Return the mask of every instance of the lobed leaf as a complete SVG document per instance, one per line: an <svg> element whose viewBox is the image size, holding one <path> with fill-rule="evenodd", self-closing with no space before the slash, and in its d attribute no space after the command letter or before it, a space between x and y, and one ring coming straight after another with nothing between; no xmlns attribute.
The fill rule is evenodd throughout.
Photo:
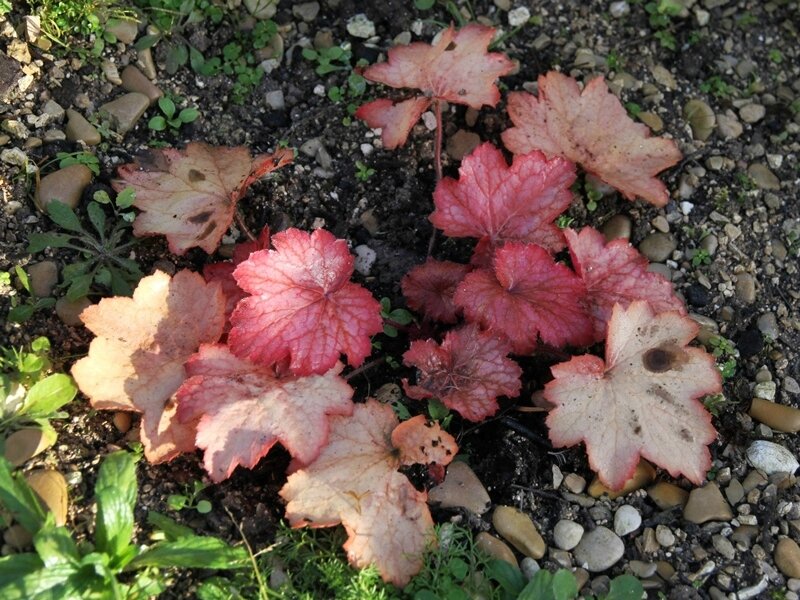
<svg viewBox="0 0 800 600"><path fill-rule="evenodd" d="M452 300L458 285L469 271L469 266L449 261L439 261L429 258L424 264L413 267L401 280L401 288L409 307L424 314L428 318L445 323L456 323L459 311Z"/></svg>

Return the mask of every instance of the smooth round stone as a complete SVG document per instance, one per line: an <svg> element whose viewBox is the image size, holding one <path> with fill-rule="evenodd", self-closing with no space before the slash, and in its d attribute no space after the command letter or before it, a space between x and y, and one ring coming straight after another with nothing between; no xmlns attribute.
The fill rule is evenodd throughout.
<svg viewBox="0 0 800 600"><path fill-rule="evenodd" d="M65 325L73 327L82 325L80 315L84 309L93 304L86 296L70 302L66 297L61 297L56 301L55 310L57 315Z"/></svg>
<svg viewBox="0 0 800 600"><path fill-rule="evenodd" d="M55 470L47 469L38 469L28 473L25 477L28 484L38 495L48 510L52 512L57 526L62 526L66 524L68 503L68 494L66 481L61 473Z"/></svg>
<svg viewBox="0 0 800 600"><path fill-rule="evenodd" d="M592 572L603 572L618 562L624 554L624 542L612 531L604 526L600 526L585 534L573 553L577 564Z"/></svg>
<svg viewBox="0 0 800 600"><path fill-rule="evenodd" d="M663 525L657 525L655 534L656 539L660 546L665 547L670 547L674 545L676 541L675 535L673 533L670 528Z"/></svg>
<svg viewBox="0 0 800 600"><path fill-rule="evenodd" d="M792 578L800 578L800 546L793 540L789 538L781 538L775 546L774 557L775 563L779 570L786 576Z"/></svg>
<svg viewBox="0 0 800 600"><path fill-rule="evenodd" d="M130 92L118 98L102 105L98 110L100 114L111 120L112 127L119 133L123 135L132 129L148 108L150 104L150 98L145 94L138 92Z"/></svg>
<svg viewBox="0 0 800 600"><path fill-rule="evenodd" d="M618 238L629 239L632 231L632 223L630 218L625 215L619 214L611 217L602 227L602 232L608 242Z"/></svg>
<svg viewBox="0 0 800 600"><path fill-rule="evenodd" d="M492 523L498 533L521 553L536 559L542 558L545 554L546 544L529 516L512 507L506 506L499 506L494 510Z"/></svg>
<svg viewBox="0 0 800 600"><path fill-rule="evenodd" d="M449 137L446 146L446 151L449 156L455 160L459 161L477 147L481 141L479 135L473 132L459 129L456 133Z"/></svg>
<svg viewBox="0 0 800 600"><path fill-rule="evenodd" d="M601 483L597 477L593 480L588 489L588 494L594 498L599 498L600 496L607 495L609 499L615 499L646 486L654 480L656 475L655 468L648 462L642 459L637 466L632 477L628 480L620 490L616 491L611 490Z"/></svg>
<svg viewBox="0 0 800 600"><path fill-rule="evenodd" d="M584 527L573 521L562 518L555 526L553 533L555 545L560 549L569 551L576 547L580 541L584 533Z"/></svg>
<svg viewBox="0 0 800 600"><path fill-rule="evenodd" d="M529 557L524 557L520 562L520 568L524 576L528 580L532 579L533 577L541 568L537 562L537 561Z"/></svg>
<svg viewBox="0 0 800 600"><path fill-rule="evenodd" d="M616 512L614 518L614 530L616 534L622 537L637 530L640 526L642 522L642 517L637 509L630 505L622 505Z"/></svg>
<svg viewBox="0 0 800 600"><path fill-rule="evenodd" d="M55 431L49 434L39 428L25 428L13 432L5 441L5 457L14 467L18 467L31 458L39 454L54 443L56 439Z"/></svg>
<svg viewBox="0 0 800 600"><path fill-rule="evenodd" d="M697 99L692 99L687 102L683 110L683 116L690 126L695 140L704 141L708 139L715 128L716 122L716 118L714 112L704 101Z"/></svg>
<svg viewBox="0 0 800 600"><path fill-rule="evenodd" d="M778 472L793 474L800 466L797 459L791 451L776 443L763 440L759 440L752 443L748 448L746 452L747 459L753 467L762 471L768 476Z"/></svg>
<svg viewBox="0 0 800 600"><path fill-rule="evenodd" d="M117 430L123 433L127 433L130 429L132 421L132 416L130 412L122 411L116 411L113 416L112 421Z"/></svg>
<svg viewBox="0 0 800 600"><path fill-rule="evenodd" d="M760 398L754 398L749 411L749 415L754 419L770 427L775 430L787 433L794 433L800 431L800 410L793 407L780 404Z"/></svg>
<svg viewBox="0 0 800 600"><path fill-rule="evenodd" d="M31 291L33 295L39 298L49 297L58 282L58 266L56 262L51 260L46 260L28 266L28 273L30 281Z"/></svg>
<svg viewBox="0 0 800 600"><path fill-rule="evenodd" d="M490 556L504 561L517 568L520 568L516 558L510 547L498 538L486 532L480 532L475 539L475 544L478 549Z"/></svg>
<svg viewBox="0 0 800 600"><path fill-rule="evenodd" d="M743 273L738 275L735 287L735 292L736 296L742 303L750 305L754 303L757 297L756 282L754 276L748 273Z"/></svg>
<svg viewBox="0 0 800 600"><path fill-rule="evenodd" d="M163 94L162 90L154 84L134 65L129 65L121 72L121 82L122 86L126 91L133 92L138 92L146 95L149 99L151 105L157 101Z"/></svg>
<svg viewBox="0 0 800 600"><path fill-rule="evenodd" d="M33 541L33 536L22 525L15 523L6 529L3 535L3 539L5 543L19 550L27 548L31 546Z"/></svg>
<svg viewBox="0 0 800 600"><path fill-rule="evenodd" d="M700 488L696 488L690 492L688 500L683 512L684 519L696 524L700 524L710 521L728 521L733 518L732 510L725 500L716 483L712 482Z"/></svg>
<svg viewBox="0 0 800 600"><path fill-rule="evenodd" d="M82 164L75 164L63 168L47 175L40 180L34 199L36 205L42 212L46 212L46 206L53 200L57 200L74 209L78 206L84 189L91 182L92 174L89 168Z"/></svg>
<svg viewBox="0 0 800 600"><path fill-rule="evenodd" d="M676 241L672 235L660 232L656 232L647 236L639 245L639 251L652 262L662 262L668 259L677 247Z"/></svg>
<svg viewBox="0 0 800 600"><path fill-rule="evenodd" d="M68 121L65 127L65 134L68 141L77 141L81 140L88 146L98 145L102 139L100 134L96 128L78 112L72 109L67 109L66 113Z"/></svg>
<svg viewBox="0 0 800 600"><path fill-rule="evenodd" d="M689 492L672 483L666 482L660 482L648 488L648 495L661 510L668 510L677 506L685 506L689 496Z"/></svg>
<svg viewBox="0 0 800 600"><path fill-rule="evenodd" d="M440 504L443 508L464 508L478 515L483 514L490 506L491 500L485 488L473 471L467 464L461 461L455 461L448 467L446 476L443 482L429 491L429 501Z"/></svg>

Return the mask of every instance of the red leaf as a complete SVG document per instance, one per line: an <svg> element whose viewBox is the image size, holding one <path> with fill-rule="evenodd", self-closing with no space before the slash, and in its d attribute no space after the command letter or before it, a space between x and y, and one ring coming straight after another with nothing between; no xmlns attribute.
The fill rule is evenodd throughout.
<svg viewBox="0 0 800 600"><path fill-rule="evenodd" d="M340 363L326 374L301 377L277 377L274 370L236 358L225 345L205 345L185 365L189 376L177 392L179 419L183 422L197 421L197 446L205 450L205 468L216 483L228 478L238 464L251 469L278 441L299 461L307 464L314 460L328 440L328 416L352 414L352 388L338 375L343 367Z"/></svg>
<svg viewBox="0 0 800 600"><path fill-rule="evenodd" d="M245 147L212 147L200 142L191 142L183 152L175 149L151 150L143 160L120 167L118 171L119 178L112 185L118 191L130 186L136 191L134 206L142 210L134 222L134 232L136 236L164 234L167 238L171 252L182 256L190 247L200 247L209 254L215 251L233 219L237 203L249 186L259 177L291 162L293 158L293 151L281 148L272 155L262 155L252 158Z"/></svg>
<svg viewBox="0 0 800 600"><path fill-rule="evenodd" d="M384 99L372 102L361 107L355 116L363 119L372 127L383 127L382 137L385 148L394 148L404 143L411 128L433 100L445 100L452 103L463 104L479 109L484 105L495 106L501 98L495 82L498 77L508 74L514 67L513 62L502 53L491 53L487 51L495 33L495 29L472 23L456 32L453 25L442 32L437 42L432 45L420 42L394 47L388 51L388 61L365 68L363 77L396 88L412 88L422 91L422 96L396 104Z"/></svg>
<svg viewBox="0 0 800 600"><path fill-rule="evenodd" d="M593 320L595 341L600 341L606 338L607 325L615 303L627 308L633 300L646 300L656 312L677 311L681 314L687 314L683 302L675 296L671 283L659 274L647 271L650 262L626 241L620 238L606 243L603 234L590 227L584 227L579 234L570 228L565 231L574 269L583 280L587 290L586 302Z"/></svg>
<svg viewBox="0 0 800 600"><path fill-rule="evenodd" d="M417 97L396 103L386 99L379 99L360 106L355 113L356 117L365 121L370 128L382 128L381 138L385 149L393 149L405 144L408 135L413 127L431 103L431 99L424 97Z"/></svg>
<svg viewBox="0 0 800 600"><path fill-rule="evenodd" d="M181 424L174 418L175 408L171 398L186 377L184 364L202 343L215 343L221 335L224 323L224 299L218 283L205 283L198 274L183 269L172 278L160 271L141 280L131 298L122 297L106 298L82 311L81 320L97 336L91 343L88 356L78 361L72 368L73 377L94 408L105 410L128 410L142 413L142 440L148 460L158 462L169 460L182 452L194 450L194 423Z"/></svg>
<svg viewBox="0 0 800 600"><path fill-rule="evenodd" d="M416 399L438 398L446 406L458 412L466 419L477 422L495 414L498 409L497 397L502 395L513 397L519 395L521 370L515 362L507 357L511 350L510 343L489 333L481 332L477 326L469 324L459 329L449 331L440 347L432 340L414 341L403 356L404 364L418 368L417 385L411 386L404 380L404 387L407 395Z"/></svg>
<svg viewBox="0 0 800 600"><path fill-rule="evenodd" d="M675 477L681 474L700 486L712 461L707 446L716 438L711 418L698 397L721 392L721 378L713 357L701 349L686 346L696 335L698 327L694 321L675 312L657 314L643 301L634 301L626 310L618 305L614 307L609 327L605 361L586 354L551 368L555 379L546 385L544 392L546 399L557 407L546 417L551 439L556 448L585 442L591 465L603 483L613 490L619 490L633 473L641 457L656 463Z"/></svg>
<svg viewBox="0 0 800 600"><path fill-rule="evenodd" d="M553 221L568 208L572 200L571 186L575 179L575 166L567 160L557 157L548 161L540 151L515 158L511 166L507 165L501 151L489 143L483 143L464 159L459 170L459 180L445 178L439 182L434 193L435 210L430 217L431 222L448 236L486 238L492 246L511 240L535 243L553 252L564 248L563 234Z"/></svg>
<svg viewBox="0 0 800 600"><path fill-rule="evenodd" d="M539 77L538 98L525 92L512 92L508 98L508 112L515 127L504 131L501 137L507 148L516 154L525 154L533 150L541 150L549 156L564 156L619 190L627 198L633 200L638 196L657 206L664 206L669 198L667 189L656 177L657 173L677 163L682 157L674 141L658 137L650 137L648 126L632 121L618 99L610 93L603 78L598 77L589 82L581 93L576 80L557 72L552 71Z"/></svg>
<svg viewBox="0 0 800 600"><path fill-rule="evenodd" d="M204 265L203 270L203 276L207 282L215 281L219 282L226 300L226 330L230 330L230 317L238 302L249 295L238 286L233 274L236 266L248 258L252 252L269 247L269 228L265 226L257 240L236 244L233 255L233 260L220 262Z"/></svg>
<svg viewBox="0 0 800 600"><path fill-rule="evenodd" d="M467 275L457 290L454 299L455 304L463 309L466 319L508 338L516 354L532 353L537 344L537 338L548 344L559 347L566 345L586 345L592 341L592 326L580 303L586 295L584 284L570 269L555 262L545 249L533 244L510 242L496 250L492 263L494 271L479 269Z"/></svg>
<svg viewBox="0 0 800 600"><path fill-rule="evenodd" d="M428 424L421 415L400 425L390 406L369 399L366 404L357 404L351 417L331 416L329 441L315 461L291 474L279 494L287 501L286 516L292 526L328 527L342 523L349 536L344 546L351 564L360 568L375 564L384 580L399 586L405 585L422 567L424 550L434 541L433 524L426 502L428 494L416 490L398 468L421 460L446 465L453 459L457 451L456 441L436 424Z"/></svg>
<svg viewBox="0 0 800 600"><path fill-rule="evenodd" d="M449 261L439 261L429 258L424 264L415 266L401 280L402 291L410 308L423 313L428 318L445 323L456 323L458 310L453 303L453 296L457 287L469 270L469 266Z"/></svg>
<svg viewBox="0 0 800 600"><path fill-rule="evenodd" d="M228 340L232 351L238 356L268 366L289 357L291 372L297 375L321 374L330 370L338 360L341 352L347 354L349 365L358 366L371 351L370 337L382 330L380 306L367 290L349 281L355 263L344 240L338 240L329 232L319 229L310 234L296 229L290 229L273 236L272 242L275 249L255 252L234 270L234 276L242 289L252 295L240 301L231 318L232 328Z"/></svg>

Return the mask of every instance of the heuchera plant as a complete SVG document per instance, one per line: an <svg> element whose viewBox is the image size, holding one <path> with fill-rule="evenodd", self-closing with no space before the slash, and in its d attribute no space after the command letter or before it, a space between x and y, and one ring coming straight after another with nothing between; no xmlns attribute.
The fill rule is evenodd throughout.
<svg viewBox="0 0 800 600"><path fill-rule="evenodd" d="M438 123L434 162L437 178L431 222L449 236L476 240L468 265L428 258L400 281L408 306L423 313L427 332L434 320L452 326L440 339L415 339L402 360L417 371L415 382L402 381L407 396L419 400L435 398L467 420L479 422L497 413L500 399L520 394L522 370L511 357L605 342L605 360L587 353L555 366L543 394L553 407L546 420L555 446L586 445L591 466L608 487L620 490L643 457L698 484L704 480L715 430L698 397L721 390L721 379L711 356L688 345L698 330L667 280L647 270L647 261L625 240L606 241L596 229L561 230L554 222L571 204L577 164L631 198L640 197L661 207L669 196L656 174L681 159L674 141L651 137L644 126L632 122L600 77L581 90L575 80L555 72L540 77L538 98L524 92L509 95L509 110L514 126L501 136L515 156L510 166L499 149L485 142L463 159L457 179L441 177L441 102L494 107L501 97L494 81L514 66L503 54L486 52L495 30L470 24L459 31L448 27L433 45L417 43L389 50L389 61L368 68L363 76L394 87L418 89L421 95L397 102L382 98L362 106L356 114L381 131L386 149L402 145L420 114L433 105ZM434 539L426 492L417 490L399 469L418 463L439 474L458 452L454 438L420 414L400 424L391 407L373 400L355 404L343 369L362 365L371 351L371 337L382 330L381 306L366 289L350 281L355 263L344 241L321 229L310 233L291 228L271 236L266 230L236 247L232 261L207 265L202 276L182 269L172 277L160 272L143 278L131 298L108 298L85 310L81 319L96 336L87 355L73 366L74 379L95 408L142 412L141 435L147 459L158 463L200 447L210 479L221 482L239 466L252 467L279 442L293 457L288 481L281 491L292 526L326 527L342 523L349 534L345 550L354 566L376 565L384 579L403 586L420 568L424 549ZM193 142L184 150L158 150L119 171L118 187L133 186L139 212L133 229L137 235L165 234L172 251L180 255L195 246L214 253L250 183L292 160L288 150L252 158L246 148L215 148ZM567 248L572 267L555 257Z"/></svg>

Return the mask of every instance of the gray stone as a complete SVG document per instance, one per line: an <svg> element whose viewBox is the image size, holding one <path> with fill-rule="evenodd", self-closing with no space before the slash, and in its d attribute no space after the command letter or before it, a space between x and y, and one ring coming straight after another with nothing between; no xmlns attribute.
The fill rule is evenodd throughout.
<svg viewBox="0 0 800 600"><path fill-rule="evenodd" d="M533 577L541 568L536 560L530 557L525 556L520 562L520 569L527 580L533 579Z"/></svg>
<svg viewBox="0 0 800 600"><path fill-rule="evenodd" d="M43 105L42 110L43 113L49 115L51 121L55 121L60 122L64 118L65 112L64 108L54 100L50 99Z"/></svg>
<svg viewBox="0 0 800 600"><path fill-rule="evenodd" d="M355 257L354 266L355 270L361 275L368 276L376 260L377 255L376 252L367 245L361 244L354 248Z"/></svg>
<svg viewBox="0 0 800 600"><path fill-rule="evenodd" d="M668 259L677 247L676 241L673 236L661 232L657 232L649 235L639 244L639 251L652 262L662 262Z"/></svg>
<svg viewBox="0 0 800 600"><path fill-rule="evenodd" d="M707 140L715 128L716 120L714 112L704 101L697 99L692 99L687 102L683 109L683 117L690 125L694 139L701 141Z"/></svg>
<svg viewBox="0 0 800 600"><path fill-rule="evenodd" d="M609 6L609 12L612 17L616 18L620 18L630 13L630 7L627 1L622 0L613 2Z"/></svg>
<svg viewBox="0 0 800 600"><path fill-rule="evenodd" d="M612 531L604 526L600 526L585 534L574 551L574 556L577 564L591 572L601 572L607 570L621 559L624 553L624 542Z"/></svg>
<svg viewBox="0 0 800 600"><path fill-rule="evenodd" d="M728 560L734 560L736 552L732 543L726 538L719 534L717 534L712 537L712 544L715 550L725 558Z"/></svg>
<svg viewBox="0 0 800 600"><path fill-rule="evenodd" d="M121 84L125 91L142 93L147 96L151 105L163 96L163 91L154 84L144 74L140 69L133 65L129 65L121 72Z"/></svg>
<svg viewBox="0 0 800 600"><path fill-rule="evenodd" d="M65 129L66 138L70 141L77 141L81 140L88 146L98 145L101 141L101 136L97 129L90 123L79 113L72 109L67 109L66 114L68 120Z"/></svg>
<svg viewBox="0 0 800 600"><path fill-rule="evenodd" d="M347 32L354 37L365 39L372 37L376 34L375 25L365 14L360 13L353 16L347 21L346 28Z"/></svg>
<svg viewBox="0 0 800 600"><path fill-rule="evenodd" d="M739 115L744 122L751 124L753 124L763 119L766 113L766 108L762 105L754 103L743 105L739 110Z"/></svg>
<svg viewBox="0 0 800 600"><path fill-rule="evenodd" d="M133 43L138 34L138 25L135 21L120 19L110 19L105 28L107 32L116 36L117 40L127 45Z"/></svg>
<svg viewBox="0 0 800 600"><path fill-rule="evenodd" d="M642 517L638 510L632 506L627 504L620 507L616 512L614 516L614 530L616 534L622 537L637 530L640 526L642 522Z"/></svg>
<svg viewBox="0 0 800 600"><path fill-rule="evenodd" d="M747 458L751 465L769 476L775 473L786 473L793 474L800 466L797 459L791 451L784 447L776 443L763 440L757 440L748 447L746 452Z"/></svg>
<svg viewBox="0 0 800 600"><path fill-rule="evenodd" d="M130 92L110 102L103 104L98 110L102 117L110 120L111 127L116 131L123 135L132 129L150 105L150 100L148 96L142 93L136 92Z"/></svg>
<svg viewBox="0 0 800 600"><path fill-rule="evenodd" d="M306 2L298 4L294 4L292 7L292 13L295 18L299 18L308 23L312 22L317 16L320 9L320 4L315 1L313 2Z"/></svg>
<svg viewBox="0 0 800 600"><path fill-rule="evenodd" d="M448 467L446 476L443 482L429 491L430 502L437 503L446 508L461 507L481 516L490 507L491 500L485 488L473 471L467 464L461 461L455 461Z"/></svg>
<svg viewBox="0 0 800 600"><path fill-rule="evenodd" d="M776 315L772 312L766 312L757 318L757 326L764 336L768 337L772 340L777 340L779 335L779 329Z"/></svg>
<svg viewBox="0 0 800 600"><path fill-rule="evenodd" d="M27 271L29 276L32 295L42 298L51 296L54 288L58 282L58 266L56 262L52 260L45 260L28 266Z"/></svg>
<svg viewBox="0 0 800 600"><path fill-rule="evenodd" d="M760 189L773 190L780 190L780 181L770 169L766 165L759 163L753 163L748 168L748 173L755 183Z"/></svg>
<svg viewBox="0 0 800 600"><path fill-rule="evenodd" d="M736 479L732 479L729 485L725 489L725 495L729 503L734 506L740 502L744 497L745 491L741 483Z"/></svg>
<svg viewBox="0 0 800 600"><path fill-rule="evenodd" d="M735 293L737 298L744 304L753 304L756 299L756 281L752 274L747 273L738 274L735 288Z"/></svg>
<svg viewBox="0 0 800 600"><path fill-rule="evenodd" d="M656 539L660 546L667 548L673 546L676 541L675 535L673 533L670 528L664 525L657 525L655 535L656 535Z"/></svg>
<svg viewBox="0 0 800 600"><path fill-rule="evenodd" d="M631 220L627 215L618 214L611 217L602 227L602 232L608 242L618 238L629 239L632 231L632 224Z"/></svg>
<svg viewBox="0 0 800 600"><path fill-rule="evenodd" d="M764 381L756 384L753 391L755 397L770 401L774 401L776 396L777 386L774 381Z"/></svg>
<svg viewBox="0 0 800 600"><path fill-rule="evenodd" d="M273 90L265 94L265 100L267 105L273 110L283 110L285 107L285 101L284 94L282 90Z"/></svg>
<svg viewBox="0 0 800 600"><path fill-rule="evenodd" d="M727 109L724 113L720 113L716 115L717 127L717 131L725 141L738 138L743 132L743 127L737 118L735 114L731 109Z"/></svg>
<svg viewBox="0 0 800 600"><path fill-rule="evenodd" d="M572 520L562 519L557 522L553 532L554 542L557 547L563 550L571 550L577 546L581 539L584 533L584 527Z"/></svg>
<svg viewBox="0 0 800 600"><path fill-rule="evenodd" d="M43 143L53 143L53 142L66 140L66 134L62 130L58 129L50 129L45 131L42 137Z"/></svg>
<svg viewBox="0 0 800 600"><path fill-rule="evenodd" d="M34 199L36 205L41 211L46 212L46 205L54 199L59 201L74 209L77 207L84 189L91 182L92 174L89 168L81 164L74 164L66 167L47 175L40 180Z"/></svg>
<svg viewBox="0 0 800 600"><path fill-rule="evenodd" d="M27 139L30 133L25 125L21 121L14 119L7 119L2 122L2 129L18 139Z"/></svg>

